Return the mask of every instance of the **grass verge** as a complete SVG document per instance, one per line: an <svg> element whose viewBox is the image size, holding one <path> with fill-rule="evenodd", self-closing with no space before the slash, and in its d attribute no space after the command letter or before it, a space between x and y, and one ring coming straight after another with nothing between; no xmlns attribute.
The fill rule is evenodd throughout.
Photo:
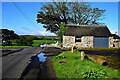
<svg viewBox="0 0 120 80"><path fill-rule="evenodd" d="M23 48L30 47L32 46L0 46L0 48Z"/></svg>
<svg viewBox="0 0 120 80"><path fill-rule="evenodd" d="M58 78L85 78L83 79L92 78L119 78L118 74L118 70L115 70L111 68L109 68L105 66L103 66L94 62L89 59L85 59L84 61L81 61L81 55L80 57L81 53L79 51L75 51L72 53L69 51L65 51L67 52L64 52L53 58L53 65L56 72L57 79Z"/></svg>

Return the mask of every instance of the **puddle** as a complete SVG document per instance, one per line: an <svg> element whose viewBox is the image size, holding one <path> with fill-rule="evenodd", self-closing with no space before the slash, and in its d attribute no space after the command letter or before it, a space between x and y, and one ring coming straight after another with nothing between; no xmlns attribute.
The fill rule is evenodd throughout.
<svg viewBox="0 0 120 80"><path fill-rule="evenodd" d="M42 52L36 56L39 58L39 62L45 63L43 62L45 62L47 57L44 56L45 53Z"/></svg>
<svg viewBox="0 0 120 80"><path fill-rule="evenodd" d="M42 52L37 55L32 57L31 56L31 61L25 69L22 74L20 79L22 80L24 79L25 78L29 78L29 76L32 77L39 77L37 76L38 74L42 75L45 68L44 63L45 62L47 57L44 56L45 53ZM33 74L34 72L34 76ZM32 74L32 75L31 76L31 74ZM23 79L22 79L22 78L23 78Z"/></svg>

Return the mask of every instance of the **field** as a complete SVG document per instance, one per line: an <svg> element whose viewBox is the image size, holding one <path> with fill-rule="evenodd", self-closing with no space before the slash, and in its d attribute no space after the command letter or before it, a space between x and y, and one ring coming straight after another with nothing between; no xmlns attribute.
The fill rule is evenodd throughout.
<svg viewBox="0 0 120 80"><path fill-rule="evenodd" d="M32 46L36 46L40 44L41 43L53 43L58 41L59 42L61 41L55 40L33 40L33 42Z"/></svg>
<svg viewBox="0 0 120 80"><path fill-rule="evenodd" d="M0 47L5 48L15 48L19 47L17 48L21 47L19 48L24 47L22 48L27 47L33 47L34 45L34 47L39 45L41 43L53 43L57 41L61 42L59 41L59 37L57 36L43 36L29 35L19 35L20 37L24 37L28 39L31 38L33 39L33 44L30 46L20 46L16 43L16 39L14 40L9 40L12 41L12 46L8 46L6 45L5 47L1 45L3 44L0 42ZM28 43L27 42L27 44L28 44Z"/></svg>
<svg viewBox="0 0 120 80"><path fill-rule="evenodd" d="M20 47L21 48L30 47L34 46L34 47L39 45L41 43L53 43L58 41L59 42L61 41L55 40L33 40L33 42L32 46L15 46L18 44L14 43L13 42L13 46L7 46L3 47L5 46L0 46L0 47L5 48L15 48Z"/></svg>
<svg viewBox="0 0 120 80"><path fill-rule="evenodd" d="M0 47L5 48L18 48L16 47L20 48L18 47L22 48L29 47L35 46L34 47L39 45L41 43L53 43L58 41L59 42L61 41L55 40L33 40L33 42L32 46L17 46L17 43L12 43L13 46L0 46Z"/></svg>
<svg viewBox="0 0 120 80"><path fill-rule="evenodd" d="M64 52L53 58L53 65L56 72L57 79L58 78L82 78L86 79L91 78L96 78L94 79L99 78L119 78L120 76L118 76L118 70L115 70L111 68L109 68L105 66L103 66L94 62L87 58L87 55L83 55L86 57L82 62L81 59L81 53L79 51L75 51L72 53L69 51L65 51L67 52ZM119 72L120 74L120 71Z"/></svg>

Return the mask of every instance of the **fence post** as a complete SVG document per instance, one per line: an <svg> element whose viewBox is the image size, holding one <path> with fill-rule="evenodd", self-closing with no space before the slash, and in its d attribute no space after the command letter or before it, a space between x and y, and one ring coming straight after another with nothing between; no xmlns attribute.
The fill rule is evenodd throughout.
<svg viewBox="0 0 120 80"><path fill-rule="evenodd" d="M72 54L73 52L73 47L72 45L71 52Z"/></svg>
<svg viewBox="0 0 120 80"><path fill-rule="evenodd" d="M84 51L81 51L81 60L84 60Z"/></svg>
<svg viewBox="0 0 120 80"><path fill-rule="evenodd" d="M75 46L75 44L72 44L71 51L73 54L73 49Z"/></svg>

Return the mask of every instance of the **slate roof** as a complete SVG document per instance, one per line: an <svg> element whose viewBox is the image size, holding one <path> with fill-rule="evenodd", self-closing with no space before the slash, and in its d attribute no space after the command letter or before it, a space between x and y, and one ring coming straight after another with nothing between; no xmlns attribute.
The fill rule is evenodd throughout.
<svg viewBox="0 0 120 80"><path fill-rule="evenodd" d="M78 37L87 36L102 37L107 37L111 36L111 33L107 27L108 26L96 25L80 25L70 24L65 25L69 28L64 32L65 37L66 36L74 36Z"/></svg>
<svg viewBox="0 0 120 80"><path fill-rule="evenodd" d="M120 39L120 37L118 35L114 34L112 34L114 40L115 39Z"/></svg>

